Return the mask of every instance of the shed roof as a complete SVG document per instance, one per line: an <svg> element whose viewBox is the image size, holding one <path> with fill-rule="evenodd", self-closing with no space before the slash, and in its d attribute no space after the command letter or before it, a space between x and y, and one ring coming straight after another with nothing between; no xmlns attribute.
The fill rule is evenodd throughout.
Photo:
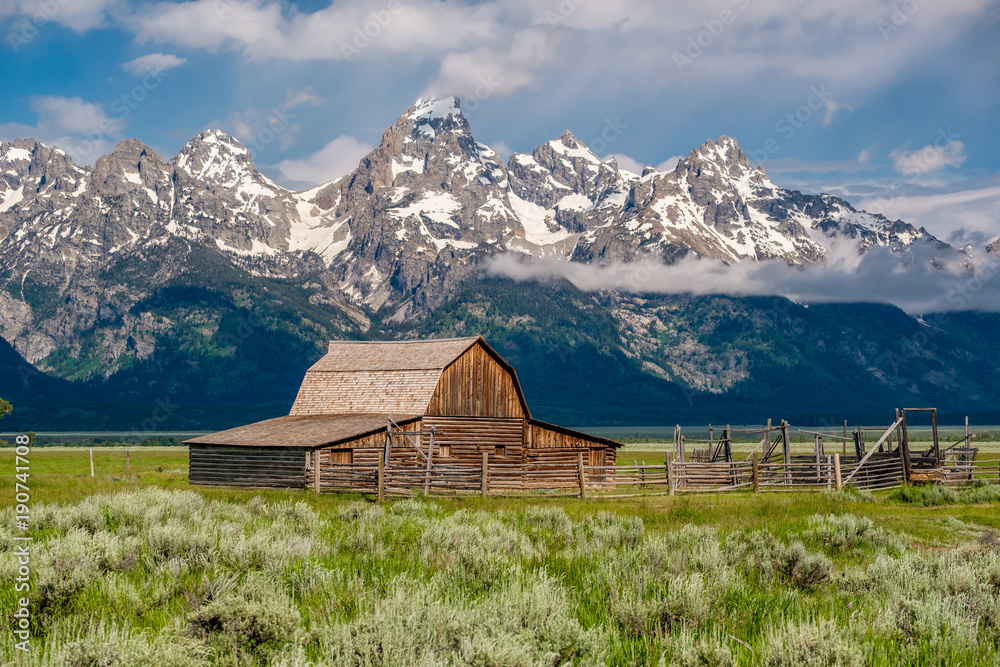
<svg viewBox="0 0 1000 667"><path fill-rule="evenodd" d="M389 414L354 414L349 415L318 415L284 416L188 440L184 444L248 447L273 447L311 450L335 445L386 430ZM407 423L419 419L420 415L392 415L393 420L400 424Z"/></svg>

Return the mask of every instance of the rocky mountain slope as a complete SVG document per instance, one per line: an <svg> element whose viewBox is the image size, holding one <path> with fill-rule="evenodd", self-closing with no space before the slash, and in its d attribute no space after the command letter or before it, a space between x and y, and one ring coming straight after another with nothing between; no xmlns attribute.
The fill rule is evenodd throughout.
<svg viewBox="0 0 1000 667"><path fill-rule="evenodd" d="M205 401L245 401L241 377L269 383L262 401L279 401L324 341L332 338L412 335L423 331L480 277L483 260L503 252L587 263L627 262L649 257L669 262L691 254L730 263L775 259L795 265L822 265L838 245L863 252L876 245L899 251L923 243L938 257L959 253L923 230L860 211L836 197L780 189L741 152L734 138L709 140L667 172L632 173L600 158L569 132L505 163L494 150L476 140L456 98L418 101L386 131L380 144L348 175L305 192L289 192L259 172L246 148L227 134L211 129L192 139L178 155L166 161L141 142L127 139L89 168L78 167L62 150L28 139L0 143L0 335L29 363L48 373L78 382L98 382L116 396L183 395ZM561 295L571 302L600 311L614 326L614 337L594 345L595 354L609 355L673 386L721 395L753 377L738 350L732 361L708 361L716 351L691 331L676 331L667 307L635 295ZM285 366L261 355L287 358Z"/></svg>

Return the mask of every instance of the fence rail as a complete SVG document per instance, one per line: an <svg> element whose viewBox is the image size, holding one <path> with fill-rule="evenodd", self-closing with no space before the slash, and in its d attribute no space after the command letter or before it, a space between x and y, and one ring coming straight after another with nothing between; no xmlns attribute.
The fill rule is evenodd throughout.
<svg viewBox="0 0 1000 667"><path fill-rule="evenodd" d="M601 466L536 463L522 464L485 461L483 466L454 464L433 465L429 470L424 464L393 464L388 466L322 463L318 481L312 466L307 472L305 486L321 492L345 492L376 493L380 495L410 496L420 492L430 495L475 495L510 496L540 494L606 497L704 492L752 491L759 492L840 489L848 479L853 488L868 490L896 488L907 482L903 460L897 455L881 454L853 462L841 462L839 455L796 458L788 462L752 460L727 462L671 461L664 464ZM988 482L1000 484L1000 461L967 462L959 460L939 468L913 470L914 482L921 479L952 485Z"/></svg>

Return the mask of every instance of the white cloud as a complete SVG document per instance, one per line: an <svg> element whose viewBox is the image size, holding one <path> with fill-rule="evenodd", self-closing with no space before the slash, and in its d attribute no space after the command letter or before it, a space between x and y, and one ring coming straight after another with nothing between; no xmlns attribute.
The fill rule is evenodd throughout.
<svg viewBox="0 0 1000 667"><path fill-rule="evenodd" d="M181 3L166 2L145 6L127 21L141 43L150 41L215 51L230 48L241 50L251 58L349 60L405 54L424 57L462 47L488 38L495 28L500 7L496 2L472 4L418 0L393 3L374 3L363 0L340 0L312 13L289 11L284 3L262 0L239 2L216 0L195 0Z"/></svg>
<svg viewBox="0 0 1000 667"><path fill-rule="evenodd" d="M502 159L505 163L513 153L513 150L503 141L492 143L490 146Z"/></svg>
<svg viewBox="0 0 1000 667"><path fill-rule="evenodd" d="M605 157L605 160L614 158L620 168L634 173L641 174L648 165L643 164L629 156L624 154L611 154ZM673 171L682 156L673 156L655 166L656 171L661 172Z"/></svg>
<svg viewBox="0 0 1000 667"><path fill-rule="evenodd" d="M291 111L296 107L306 104L314 106L322 104L324 100L313 92L311 86L301 89L287 89L284 103L273 109L250 108L240 112L231 112L224 121L212 123L226 128L237 138L253 151L277 140L283 151L292 145L301 127L296 121L296 115Z"/></svg>
<svg viewBox="0 0 1000 667"><path fill-rule="evenodd" d="M943 145L928 145L918 150L911 152L903 148L897 148L890 153L896 171L904 175L917 175L930 173L948 166L959 167L965 162L964 145L961 141L951 140Z"/></svg>
<svg viewBox="0 0 1000 667"><path fill-rule="evenodd" d="M179 66L187 62L187 58L182 58L172 54L152 53L122 64L121 68L137 77L143 77L151 74L155 75Z"/></svg>
<svg viewBox="0 0 1000 667"><path fill-rule="evenodd" d="M373 150L373 146L360 142L351 136L340 136L327 144L314 154L303 160L284 160L276 166L284 178L290 181L311 183L315 185L328 182L345 175L356 169L361 159Z"/></svg>
<svg viewBox="0 0 1000 667"><path fill-rule="evenodd" d="M16 45L18 36L30 42L38 30L44 29L45 24L55 23L80 33L96 28L104 27L110 24L109 17L119 5L119 0L58 0L48 3L44 3L37 0L5 0L0 3L0 21L14 17L21 17L22 21L14 21L4 43L7 43L13 35L15 41L10 44Z"/></svg>
<svg viewBox="0 0 1000 667"><path fill-rule="evenodd" d="M870 197L859 202L859 207L870 212L881 213L891 220L900 219L919 227L924 226L934 235L944 239L973 232L977 232L991 238L995 237L1000 229L1000 185L995 178L994 183L981 188L947 193L904 195L884 198Z"/></svg>
<svg viewBox="0 0 1000 667"><path fill-rule="evenodd" d="M799 303L836 303L869 302L892 303L913 315L957 310L979 310L1000 311L1000 281L991 282L968 298L956 296L967 293L971 281L980 280L980 288L986 282L968 274L964 265L955 260L946 262L945 268L936 268L932 261L937 251L929 244L915 244L899 255L884 247L876 247L859 257L854 246L847 244L831 253L826 267L795 267L780 261L743 261L730 266L717 260L688 257L668 266L652 259L603 266L556 260L526 260L520 255L505 254L492 258L486 267L489 273L519 280L545 280L562 277L587 292L610 289L635 293L754 296L784 296ZM1000 274L999 261L980 250L974 254L973 262L981 276Z"/></svg>
<svg viewBox="0 0 1000 667"><path fill-rule="evenodd" d="M844 103L837 103L833 98L829 98L824 101L826 112L823 121L823 127L830 127L833 121L836 112L842 109L853 112L856 105Z"/></svg>
<svg viewBox="0 0 1000 667"><path fill-rule="evenodd" d="M108 117L100 106L85 101L80 97L69 98L50 96L39 96L31 98L31 107L37 115L37 122L34 126L12 123L0 125L0 135L8 139L32 137L50 146L57 146L71 155L76 162L82 165L92 164L97 158L111 151L115 140L119 138L127 124L126 120Z"/></svg>
<svg viewBox="0 0 1000 667"><path fill-rule="evenodd" d="M857 161L863 164L868 163L870 159L870 155L867 149L862 149L857 157Z"/></svg>
<svg viewBox="0 0 1000 667"><path fill-rule="evenodd" d="M551 34L541 29L528 29L517 33L510 44L500 47L484 46L470 51L449 53L442 60L438 74L424 92L422 96L439 97L453 95L462 98L466 109L471 101L480 102L493 96L501 96L538 83L540 76L553 53L550 43Z"/></svg>

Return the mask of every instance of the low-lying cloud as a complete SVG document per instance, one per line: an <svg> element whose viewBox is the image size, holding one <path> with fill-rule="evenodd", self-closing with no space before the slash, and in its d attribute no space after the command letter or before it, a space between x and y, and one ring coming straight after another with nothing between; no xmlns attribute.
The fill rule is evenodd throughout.
<svg viewBox="0 0 1000 667"><path fill-rule="evenodd" d="M929 245L917 244L899 254L883 247L873 248L860 257L852 248L833 253L826 268L791 266L781 261L744 261L731 266L714 259L689 258L667 265L652 259L601 266L558 260L531 260L509 253L492 258L487 268L488 274L522 281L565 279L584 291L610 290L641 294L675 294L747 296L782 296L801 304L866 302L892 304L912 315L958 311L1000 311L1000 259L982 252L962 261L956 259L943 263Z"/></svg>

